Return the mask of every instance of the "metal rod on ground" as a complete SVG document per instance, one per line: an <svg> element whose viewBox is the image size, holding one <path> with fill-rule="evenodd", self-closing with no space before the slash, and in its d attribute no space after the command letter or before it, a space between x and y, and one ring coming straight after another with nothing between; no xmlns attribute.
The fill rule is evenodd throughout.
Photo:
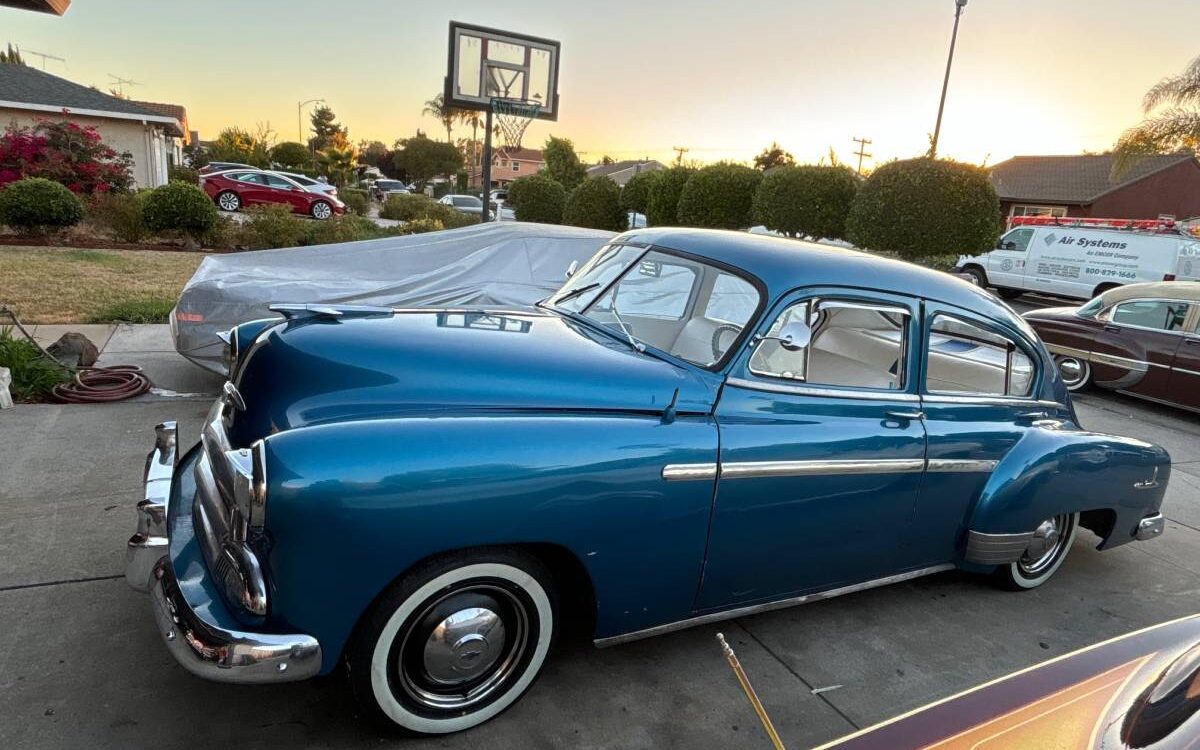
<svg viewBox="0 0 1200 750"><path fill-rule="evenodd" d="M485 136L483 148L481 174L483 210L481 214L481 223L487 222L490 208L492 147L493 113L491 107L486 111L485 126Z"/></svg>
<svg viewBox="0 0 1200 750"><path fill-rule="evenodd" d="M775 750L786 750L779 736L734 652L727 642L722 633L717 633L716 637L729 664L762 724L769 738L772 742Z"/></svg>

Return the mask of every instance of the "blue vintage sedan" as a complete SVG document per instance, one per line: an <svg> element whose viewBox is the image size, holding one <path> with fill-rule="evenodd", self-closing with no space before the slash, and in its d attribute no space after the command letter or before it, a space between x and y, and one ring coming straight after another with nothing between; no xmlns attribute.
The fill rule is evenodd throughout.
<svg viewBox="0 0 1200 750"><path fill-rule="evenodd" d="M185 668L205 678L240 683L298 680L347 666L351 683L368 712L415 734L447 733L477 725L509 707L535 679L565 622L585 620L602 646L959 568L986 574L1012 590L1037 588L1063 564L1081 525L1097 535L1101 549L1159 536L1170 461L1160 446L1082 430L1050 355L1027 324L997 299L957 278L904 263L784 239L688 229L647 229L618 235L534 311L278 305L279 318L240 325L229 334L230 380L203 427L203 441L177 458L175 424L160 424L128 553L127 580L148 593L167 647Z"/></svg>

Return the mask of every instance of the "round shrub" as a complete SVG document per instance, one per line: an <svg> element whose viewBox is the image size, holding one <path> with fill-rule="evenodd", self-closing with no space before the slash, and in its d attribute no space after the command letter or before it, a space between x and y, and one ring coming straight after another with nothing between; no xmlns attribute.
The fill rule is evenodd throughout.
<svg viewBox="0 0 1200 750"><path fill-rule="evenodd" d="M858 189L859 179L850 169L843 167L805 165L776 167L765 173L755 193L753 211L754 220L763 224L769 229L791 236L809 236L815 238L844 239L846 220Z"/></svg>
<svg viewBox="0 0 1200 750"><path fill-rule="evenodd" d="M199 184L199 174L198 170L186 167L178 166L170 166L168 170L169 181L179 181L194 184Z"/></svg>
<svg viewBox="0 0 1200 750"><path fill-rule="evenodd" d="M662 177L662 170L638 172L629 179L621 191L621 206L626 210L645 214L648 209L651 192L656 181Z"/></svg>
<svg viewBox="0 0 1200 750"><path fill-rule="evenodd" d="M661 172L661 176L654 181L650 188L647 206L647 223L651 226L673 226L678 224L678 201L685 185L695 170L688 167L673 167Z"/></svg>
<svg viewBox="0 0 1200 750"><path fill-rule="evenodd" d="M680 224L687 226L730 229L742 229L751 225L751 212L755 192L763 173L750 167L733 164L716 164L702 168L689 178L680 195L678 205L678 219Z"/></svg>
<svg viewBox="0 0 1200 750"><path fill-rule="evenodd" d="M627 217L621 206L621 190L611 178L604 176L584 179L568 196L563 213L563 223L569 225L614 231L624 231L627 227Z"/></svg>
<svg viewBox="0 0 1200 750"><path fill-rule="evenodd" d="M0 224L5 224L21 232L38 232L60 229L75 225L83 218L84 210L82 201L62 184L43 178L27 178L11 183L0 191Z"/></svg>
<svg viewBox="0 0 1200 750"><path fill-rule="evenodd" d="M144 199L143 214L146 227L153 232L180 232L197 239L215 227L219 216L216 206L201 188L196 185L176 181L153 189Z"/></svg>
<svg viewBox="0 0 1200 750"><path fill-rule="evenodd" d="M89 202L86 210L88 223L107 232L117 241L131 243L140 242L150 234L144 220L144 202L149 190L136 193L100 193L93 196Z"/></svg>
<svg viewBox="0 0 1200 750"><path fill-rule="evenodd" d="M417 194L398 194L389 197L382 206L379 214L381 218L393 220L406 221L434 216L442 206L435 201L423 195Z"/></svg>
<svg viewBox="0 0 1200 750"><path fill-rule="evenodd" d="M1000 211L998 197L984 168L952 161L919 158L892 162L878 168L858 191L847 220L847 239L862 248L893 252L906 259L947 254L972 254L985 251L994 246L1000 232Z"/></svg>
<svg viewBox="0 0 1200 750"><path fill-rule="evenodd" d="M559 182L544 175L534 174L515 179L509 186L507 203L513 207L516 219L520 221L558 224L562 222L564 209L567 199L567 191Z"/></svg>
<svg viewBox="0 0 1200 750"><path fill-rule="evenodd" d="M365 216L369 213L370 199L367 191L354 188L343 188L339 190L338 198L346 205L348 211L361 216Z"/></svg>

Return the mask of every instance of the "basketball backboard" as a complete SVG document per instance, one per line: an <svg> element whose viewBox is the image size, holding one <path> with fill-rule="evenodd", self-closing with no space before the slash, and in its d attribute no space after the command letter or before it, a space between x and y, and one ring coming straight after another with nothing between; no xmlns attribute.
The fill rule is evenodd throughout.
<svg viewBox="0 0 1200 750"><path fill-rule="evenodd" d="M560 43L553 40L451 21L449 29L449 55L444 100L448 106L478 110L490 110L494 99L520 100L538 106L536 118L548 120L557 120L558 102L557 87Z"/></svg>

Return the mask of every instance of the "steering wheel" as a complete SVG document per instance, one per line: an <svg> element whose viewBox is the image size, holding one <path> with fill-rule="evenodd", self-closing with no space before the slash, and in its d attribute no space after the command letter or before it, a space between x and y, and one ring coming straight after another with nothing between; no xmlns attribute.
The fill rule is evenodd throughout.
<svg viewBox="0 0 1200 750"><path fill-rule="evenodd" d="M742 331L742 327L731 324L720 324L714 331L711 340L711 345L714 362L720 360L728 347L728 345L732 345L733 341ZM722 337L729 333L734 334L726 346L722 346Z"/></svg>

